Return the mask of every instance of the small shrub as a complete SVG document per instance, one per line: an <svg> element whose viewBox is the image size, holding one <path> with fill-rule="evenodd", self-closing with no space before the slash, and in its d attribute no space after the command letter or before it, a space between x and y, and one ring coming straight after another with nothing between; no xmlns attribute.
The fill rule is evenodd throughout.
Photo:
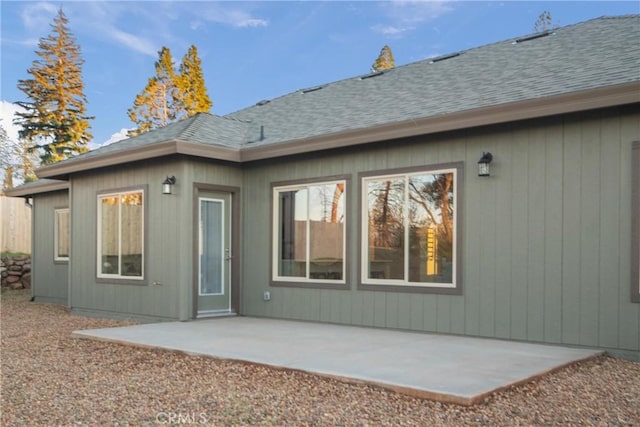
<svg viewBox="0 0 640 427"><path fill-rule="evenodd" d="M0 258L11 257L30 257L30 255L29 253L17 252L8 251L4 251L0 253Z"/></svg>

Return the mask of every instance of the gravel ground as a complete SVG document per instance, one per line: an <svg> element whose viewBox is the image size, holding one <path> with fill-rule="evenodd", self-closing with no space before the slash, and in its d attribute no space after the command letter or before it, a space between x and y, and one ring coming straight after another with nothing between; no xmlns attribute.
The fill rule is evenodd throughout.
<svg viewBox="0 0 640 427"><path fill-rule="evenodd" d="M118 326L128 323L70 315L63 306L30 303L28 291L8 291L2 293L1 312L1 365L2 371L1 426L110 425L179 425L354 426L523 425L640 425L640 363L606 357L601 357L577 364L523 385L493 395L478 405L465 407L412 398L371 386L346 384L332 379L241 363L73 338L69 335L73 330Z"/></svg>

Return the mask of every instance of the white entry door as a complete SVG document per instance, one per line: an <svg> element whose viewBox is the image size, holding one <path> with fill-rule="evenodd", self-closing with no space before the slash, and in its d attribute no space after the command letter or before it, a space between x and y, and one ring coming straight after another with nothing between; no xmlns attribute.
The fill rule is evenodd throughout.
<svg viewBox="0 0 640 427"><path fill-rule="evenodd" d="M197 317L204 317L231 312L231 260L232 256L231 239L231 194L208 192L199 197L199 237L198 248L199 266L198 270L199 274L197 304Z"/></svg>

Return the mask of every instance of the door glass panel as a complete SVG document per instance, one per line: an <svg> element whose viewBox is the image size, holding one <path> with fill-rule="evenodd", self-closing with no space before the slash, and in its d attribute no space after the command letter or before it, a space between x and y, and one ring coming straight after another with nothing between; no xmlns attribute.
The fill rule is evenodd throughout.
<svg viewBox="0 0 640 427"><path fill-rule="evenodd" d="M224 210L224 201L220 200L201 200L200 211L200 287L199 291L200 295L220 295L224 294L223 280L224 274L224 242L223 238L224 222L223 214Z"/></svg>

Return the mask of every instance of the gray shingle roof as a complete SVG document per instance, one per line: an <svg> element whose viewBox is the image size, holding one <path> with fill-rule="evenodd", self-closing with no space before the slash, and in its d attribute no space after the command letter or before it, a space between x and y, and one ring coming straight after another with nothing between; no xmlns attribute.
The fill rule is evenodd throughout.
<svg viewBox="0 0 640 427"><path fill-rule="evenodd" d="M132 148L136 148L155 143L170 141L180 141L229 147L237 147L246 142L249 124L236 119L212 115L207 113L201 113L175 123L108 145L98 148L75 158L87 158Z"/></svg>
<svg viewBox="0 0 640 427"><path fill-rule="evenodd" d="M54 191L67 190L69 186L69 182L60 180L40 178L36 181L25 183L15 188L10 189L6 191L7 196L12 197L23 197L27 196L29 197L35 194Z"/></svg>
<svg viewBox="0 0 640 427"><path fill-rule="evenodd" d="M398 67L377 75L367 75L342 80L291 93L221 117L202 113L179 122L89 152L60 163L75 164L104 155L164 142L175 141L238 149L249 146L255 147L418 119L441 116L491 106L640 81L640 14L615 17L602 17L582 23L555 29L547 35L520 42L515 38L467 50L456 56L438 61L428 59Z"/></svg>
<svg viewBox="0 0 640 427"><path fill-rule="evenodd" d="M275 143L407 120L447 114L499 104L545 97L640 80L640 15L617 17L605 17L570 26L555 29L546 36L516 43L516 38L467 50L458 56L436 62L429 59L391 69L378 76L362 79L357 77L324 85L321 89L309 92L298 91L225 116L255 124L250 139L257 141L256 129L264 125L264 139L261 144Z"/></svg>

